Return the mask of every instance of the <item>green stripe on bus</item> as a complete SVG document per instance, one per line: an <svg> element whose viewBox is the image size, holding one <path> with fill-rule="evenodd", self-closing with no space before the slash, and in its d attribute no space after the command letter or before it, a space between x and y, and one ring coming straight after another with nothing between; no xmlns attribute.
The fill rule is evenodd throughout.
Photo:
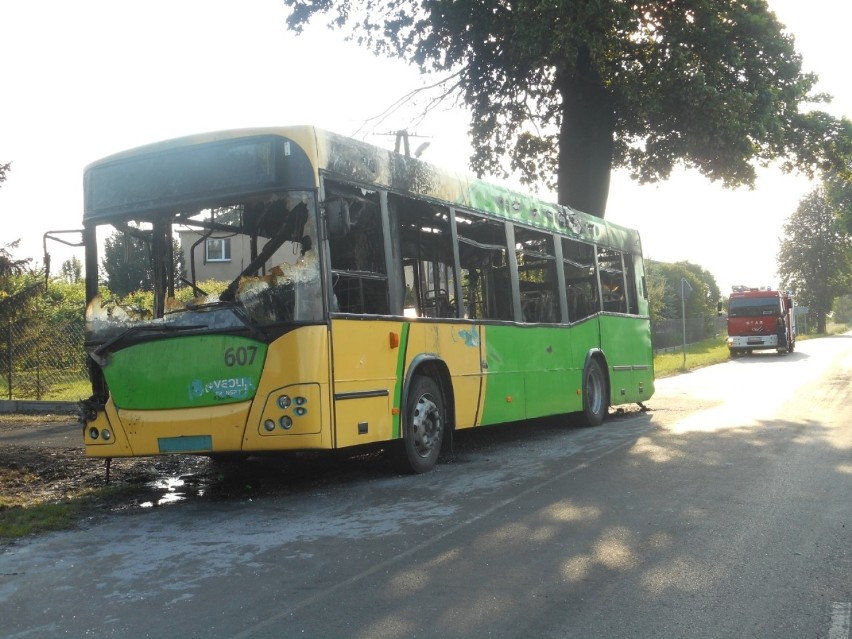
<svg viewBox="0 0 852 639"><path fill-rule="evenodd" d="M402 324L396 371L396 385L393 400L393 407L397 407L400 409L394 414L392 414L392 435L393 439L399 438L401 433L400 422L400 416L404 407L401 406L402 390L404 382L405 363L410 324L407 323Z"/></svg>

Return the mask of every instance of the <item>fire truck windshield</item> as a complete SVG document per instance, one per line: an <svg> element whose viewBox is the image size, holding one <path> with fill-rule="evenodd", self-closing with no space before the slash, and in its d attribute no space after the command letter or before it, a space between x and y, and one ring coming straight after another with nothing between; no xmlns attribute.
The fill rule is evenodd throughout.
<svg viewBox="0 0 852 639"><path fill-rule="evenodd" d="M747 297L743 298L731 298L729 302L729 317L751 317L762 316L781 315L781 309L780 302L778 297Z"/></svg>

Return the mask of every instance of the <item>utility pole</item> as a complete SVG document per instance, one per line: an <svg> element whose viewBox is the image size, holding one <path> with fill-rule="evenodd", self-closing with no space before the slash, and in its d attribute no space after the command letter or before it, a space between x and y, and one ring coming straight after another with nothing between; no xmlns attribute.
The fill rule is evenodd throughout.
<svg viewBox="0 0 852 639"><path fill-rule="evenodd" d="M682 302L682 316L683 338L683 362L682 367L686 369L686 345L687 341L686 334L686 325L685 302L694 289L692 287L686 279L685 277L681 279L680 295Z"/></svg>

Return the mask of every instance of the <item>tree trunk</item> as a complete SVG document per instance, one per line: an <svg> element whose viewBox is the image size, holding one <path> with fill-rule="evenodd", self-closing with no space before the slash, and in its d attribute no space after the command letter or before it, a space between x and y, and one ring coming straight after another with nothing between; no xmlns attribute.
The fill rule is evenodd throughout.
<svg viewBox="0 0 852 639"><path fill-rule="evenodd" d="M581 49L578 55L576 67L559 72L556 82L562 101L562 112L559 142L559 160L557 177L559 203L604 218L609 188L612 162L615 119L613 100L593 68L587 49Z"/></svg>

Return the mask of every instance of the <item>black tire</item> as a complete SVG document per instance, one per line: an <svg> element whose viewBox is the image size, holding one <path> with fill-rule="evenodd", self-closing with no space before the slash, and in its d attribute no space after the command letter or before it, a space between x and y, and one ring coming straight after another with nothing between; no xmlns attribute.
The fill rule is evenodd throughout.
<svg viewBox="0 0 852 639"><path fill-rule="evenodd" d="M395 465L401 472L413 474L425 473L433 469L438 459L443 441L445 426L445 403L440 387L432 378L425 376L415 376L411 383L405 408L402 417L402 439L396 442L393 452Z"/></svg>
<svg viewBox="0 0 852 639"><path fill-rule="evenodd" d="M583 408L584 420L588 426L597 426L602 423L608 412L608 386L606 377L600 364L596 358L589 358L583 373Z"/></svg>

